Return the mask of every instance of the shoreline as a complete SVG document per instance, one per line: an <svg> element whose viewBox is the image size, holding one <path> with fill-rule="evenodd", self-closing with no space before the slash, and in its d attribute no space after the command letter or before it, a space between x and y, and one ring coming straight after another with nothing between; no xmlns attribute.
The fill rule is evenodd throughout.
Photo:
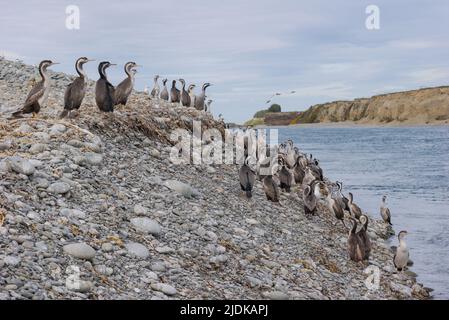
<svg viewBox="0 0 449 320"><path fill-rule="evenodd" d="M434 123L430 124L410 123L381 124L360 123L354 122L337 122L333 123L309 123L305 124L283 125L258 125L253 127L254 129L273 128L415 128L438 127L448 127L449 123Z"/></svg>

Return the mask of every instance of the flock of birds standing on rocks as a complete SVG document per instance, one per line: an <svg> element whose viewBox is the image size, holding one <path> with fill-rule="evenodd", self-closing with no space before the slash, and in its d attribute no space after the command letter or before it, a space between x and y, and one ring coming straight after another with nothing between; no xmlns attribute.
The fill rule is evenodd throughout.
<svg viewBox="0 0 449 320"><path fill-rule="evenodd" d="M134 62L127 62L124 67L126 78L115 87L109 81L107 77L106 71L109 67L117 65L107 61L99 62L98 69L100 77L96 82L95 91L95 101L100 111L105 112L113 112L116 105L126 105L128 99L131 94L134 87L135 77L139 65ZM210 112L210 107L213 100L207 100L206 90L211 84L206 82L202 87L201 93L197 95L194 94L195 85L191 84L186 90L186 83L184 79L178 79L182 86L181 90L176 88L176 80L172 80L172 86L169 94L166 84L168 80L163 79L163 90L161 91L158 81L159 77L158 74L154 79L154 87L150 95L153 99L159 99L179 104L185 107L192 107L198 110ZM33 114L33 118L39 112L42 106L46 103L51 87L48 72L49 67L58 63L48 60L42 60L38 67L41 80L33 86L27 97L23 106L18 111L11 113L14 118L21 117L25 114ZM83 66L90 61L95 61L86 57L82 57L76 60L75 67L78 77L67 87L64 97L64 109L59 117L63 118L76 116L80 108L86 93L87 81L87 76Z"/></svg>
<svg viewBox="0 0 449 320"><path fill-rule="evenodd" d="M261 181L268 201L279 202L280 198L280 191L290 193L294 184L301 185L305 214L308 216L317 214L317 205L319 201L324 201L331 213L349 230L347 245L348 252L350 259L356 262L368 261L371 250L371 243L367 231L369 219L355 202L352 193L348 193L348 199L342 192L343 186L341 182L332 183L324 179L323 171L319 165L318 160L299 151L292 140L288 140L271 153L277 160L276 168L272 168L271 174L263 175L260 170L263 166L271 163L270 157L263 159L256 159L257 166L255 170L251 162L251 156L245 153L246 159L239 171L239 177L241 188L248 198L252 198L252 191L257 180ZM98 70L100 77L96 83L95 90L95 100L99 109L104 112L114 112L114 106L121 104L125 106L134 86L134 77L139 66L134 62L127 62L124 67L127 78L115 87L109 81L106 74L106 69L114 65L107 61L99 62ZM166 88L168 79L162 79L163 90L158 84L159 76L154 77L154 86L150 94L151 98L156 98L201 110L210 112L211 99L206 102L206 90L211 84L205 82L199 95L193 93L195 85L191 84L186 88L186 83L184 79L178 79L182 85L181 90L176 88L176 80L172 81L171 89ZM45 60L39 63L39 72L42 78L30 91L23 106L11 115L15 118L31 113L35 116L48 99L50 84L47 68L58 63L49 60ZM64 97L64 109L61 114L60 118L72 117L74 112L78 112L86 93L87 76L82 66L92 60L82 56L76 61L75 66L78 77L67 87ZM406 231L401 231L398 236L399 242L393 261L398 271L404 270L409 262L409 252L405 241ZM391 215L384 195L382 202L380 213L385 223L391 225ZM352 225L348 228L346 227L345 218L351 221Z"/></svg>
<svg viewBox="0 0 449 320"><path fill-rule="evenodd" d="M239 171L239 179L241 188L247 198L251 198L253 189L257 180L261 181L267 200L273 202L280 203L280 192L291 193L293 185L298 185L302 191L302 196L304 208L304 213L308 216L316 215L319 201L324 202L329 210L343 225L348 231L347 247L349 258L356 262L368 261L372 247L367 230L369 219L355 202L353 194L348 192L348 198L342 193L343 185L339 180L334 183L325 179L318 160L311 155L300 152L291 139L270 150L268 144L266 147L270 154L267 158L263 159L256 154L256 159L248 153L249 137L244 137L245 160ZM409 264L409 252L405 239L407 232L402 230L398 235L399 243L393 259L394 265L398 271L403 271ZM383 196L380 208L380 214L385 224L392 225L390 211L386 204L386 196ZM350 226L346 227L345 218L351 222ZM265 173L262 168L269 168ZM268 176L266 172L271 172Z"/></svg>

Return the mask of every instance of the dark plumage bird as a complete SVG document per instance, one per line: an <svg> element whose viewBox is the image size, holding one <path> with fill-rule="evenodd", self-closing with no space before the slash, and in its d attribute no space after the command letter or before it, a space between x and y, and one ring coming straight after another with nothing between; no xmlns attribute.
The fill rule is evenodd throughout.
<svg viewBox="0 0 449 320"><path fill-rule="evenodd" d="M272 175L267 175L263 180L263 189L266 195L267 199L268 200L272 202L279 202L279 189L277 185L274 181Z"/></svg>
<svg viewBox="0 0 449 320"><path fill-rule="evenodd" d="M182 84L181 93L180 99L182 106L186 107L190 107L191 101L190 95L189 94L186 90L185 88L186 84L184 79L179 79L179 80L181 83Z"/></svg>
<svg viewBox="0 0 449 320"><path fill-rule="evenodd" d="M206 89L212 84L208 83L205 83L202 88L202 90L200 94L195 97L195 108L198 110L204 110L206 94Z"/></svg>
<svg viewBox="0 0 449 320"><path fill-rule="evenodd" d="M365 260L369 260L369 258L371 250L371 243L367 232L368 224L368 218L365 214L360 217L360 222L362 226L360 230L357 233L358 237L360 238L363 245L363 252L364 254L363 259Z"/></svg>
<svg viewBox="0 0 449 320"><path fill-rule="evenodd" d="M130 95L131 95L134 85L135 77L135 73L137 72L134 68L139 66L134 62L127 62L124 67L124 70L127 76L115 89L115 94L114 92L115 98L114 105L117 105L121 104L125 106Z"/></svg>
<svg viewBox="0 0 449 320"><path fill-rule="evenodd" d="M297 157L295 164L293 168L294 179L296 184L302 184L303 181L305 176L305 171L300 161L301 157Z"/></svg>
<svg viewBox="0 0 449 320"><path fill-rule="evenodd" d="M245 162L242 166L239 171L239 177L241 189L246 192L247 199L252 197L252 192L255 182L255 173L251 168L249 164L250 157L246 158Z"/></svg>
<svg viewBox="0 0 449 320"><path fill-rule="evenodd" d="M32 113L33 117L39 112L41 107L46 103L48 96L50 88L50 80L47 72L47 68L58 63L53 62L50 60L42 60L39 65L39 72L42 79L36 84L33 87L29 93L22 108L18 111L12 113L12 116L16 118L18 117L22 117L23 114L27 114Z"/></svg>
<svg viewBox="0 0 449 320"><path fill-rule="evenodd" d="M289 193L290 193L291 189L292 181L292 177L291 172L287 169L286 164L284 158L280 158L280 162L281 168L278 175L279 175L280 185L281 190L283 190Z"/></svg>
<svg viewBox="0 0 449 320"><path fill-rule="evenodd" d="M67 86L64 97L64 109L61 114L60 118L70 117L72 111L79 109L85 96L86 88L87 76L83 68L84 64L90 61L95 61L89 59L85 57L82 57L76 60L75 67L78 76L72 83Z"/></svg>
<svg viewBox="0 0 449 320"><path fill-rule="evenodd" d="M98 69L100 76L99 80L97 80L95 90L95 97L96 103L99 109L104 112L114 112L114 99L115 95L114 91L115 91L114 87L108 80L106 74L106 69L111 66L116 65L106 61L104 61L99 64Z"/></svg>
<svg viewBox="0 0 449 320"><path fill-rule="evenodd" d="M176 80L173 80L172 83L172 87L170 91L170 101L173 103L179 103L180 99L180 92L176 87Z"/></svg>
<svg viewBox="0 0 449 320"><path fill-rule="evenodd" d="M351 260L357 262L363 261L364 259L365 251L364 253L363 243L361 239L357 234L356 232L357 228L357 222L356 220L352 218L352 222L353 224L348 236L347 245L348 253Z"/></svg>
<svg viewBox="0 0 449 320"><path fill-rule="evenodd" d="M313 174L318 180L323 181L324 181L323 172L321 168L320 169L318 160L315 159L310 165L309 163L309 168L311 169Z"/></svg>
<svg viewBox="0 0 449 320"><path fill-rule="evenodd" d="M342 191L343 185L341 182L337 181L336 183L338 188L338 200L341 204L344 210L349 211L350 211L349 204L349 200L343 195Z"/></svg>
<svg viewBox="0 0 449 320"><path fill-rule="evenodd" d="M344 222L344 212L343 208L339 202L335 199L332 196L332 192L329 192L327 196L326 201L328 208L332 214L336 215L335 216L338 220L342 221L343 224L346 228L346 226Z"/></svg>
<svg viewBox="0 0 449 320"><path fill-rule="evenodd" d="M163 85L163 89L160 95L160 98L163 100L168 101L169 99L169 95L168 90L166 85L167 81L167 79L163 79L162 81Z"/></svg>
<svg viewBox="0 0 449 320"><path fill-rule="evenodd" d="M305 215L315 215L316 213L317 199L314 193L313 187L309 185L307 186L306 186L303 192L303 197L304 211Z"/></svg>
<svg viewBox="0 0 449 320"><path fill-rule="evenodd" d="M353 194L351 193L349 193L349 200L348 204L350 211L351 215L357 219L359 219L362 214L362 211L359 206L354 203L353 200Z"/></svg>

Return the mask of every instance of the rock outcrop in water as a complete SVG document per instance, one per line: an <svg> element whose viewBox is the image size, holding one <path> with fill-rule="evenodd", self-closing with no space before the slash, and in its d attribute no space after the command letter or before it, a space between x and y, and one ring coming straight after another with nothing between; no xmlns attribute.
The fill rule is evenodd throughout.
<svg viewBox="0 0 449 320"><path fill-rule="evenodd" d="M0 299L262 299L368 299L425 298L428 294L415 280L413 273L395 273L392 262L393 253L384 240L390 233L380 221L371 221L369 231L374 245L369 265L380 270L379 289L369 290L364 282L369 275L364 273L366 267L352 262L347 258L346 245L347 232L321 204L318 216L307 219L302 210L302 201L297 191L281 195L282 206L267 202L260 184L255 187L253 202L241 199L236 165L174 165L169 158L171 149L170 134L176 127L192 131L192 120L201 120L204 127L216 127L222 130L222 123L214 121L208 114L162 102L152 101L144 93L134 92L127 107L121 107L112 115L101 115L92 101L93 83L89 82L89 92L79 118L69 121L56 119L62 108L63 95L70 76L53 73L54 82L48 105L40 114L38 119L0 120ZM20 106L27 93L27 86L35 71L32 67L16 62L0 60L0 102L4 111Z"/></svg>
<svg viewBox="0 0 449 320"><path fill-rule="evenodd" d="M449 124L449 87L436 87L374 96L370 98L356 99L352 101L337 101L313 106L300 114L292 123L321 123L352 122L360 124L388 124L392 125L409 124Z"/></svg>

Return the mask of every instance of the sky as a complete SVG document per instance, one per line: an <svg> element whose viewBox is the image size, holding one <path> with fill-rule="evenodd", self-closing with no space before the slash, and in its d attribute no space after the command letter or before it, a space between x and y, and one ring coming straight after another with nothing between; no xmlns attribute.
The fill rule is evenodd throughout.
<svg viewBox="0 0 449 320"><path fill-rule="evenodd" d="M200 87L208 81L214 85L208 89L208 96L213 99L212 110L215 116L222 114L226 121L241 123L251 118L254 113L269 106L265 103L272 94L297 92L275 97L271 102L281 104L283 111L300 111L318 103L372 96L376 94L449 84L449 1L445 0L331 0L277 0L225 0L176 0L129 0L125 1L111 0L24 0L20 1L0 0L0 54L12 59L19 59L36 66L43 58L62 62L51 69L74 74L74 62L80 55L98 60L86 67L90 79L98 79L97 63L104 59L120 65L108 71L111 83L118 84L124 77L122 65L129 60L142 65L136 83L136 89L143 90L145 86L152 87L155 73L173 80L181 78ZM69 4L78 6L80 15L80 29L67 29L66 24L66 8ZM368 29L365 22L370 14L365 11L370 4L379 7L379 29Z"/></svg>

